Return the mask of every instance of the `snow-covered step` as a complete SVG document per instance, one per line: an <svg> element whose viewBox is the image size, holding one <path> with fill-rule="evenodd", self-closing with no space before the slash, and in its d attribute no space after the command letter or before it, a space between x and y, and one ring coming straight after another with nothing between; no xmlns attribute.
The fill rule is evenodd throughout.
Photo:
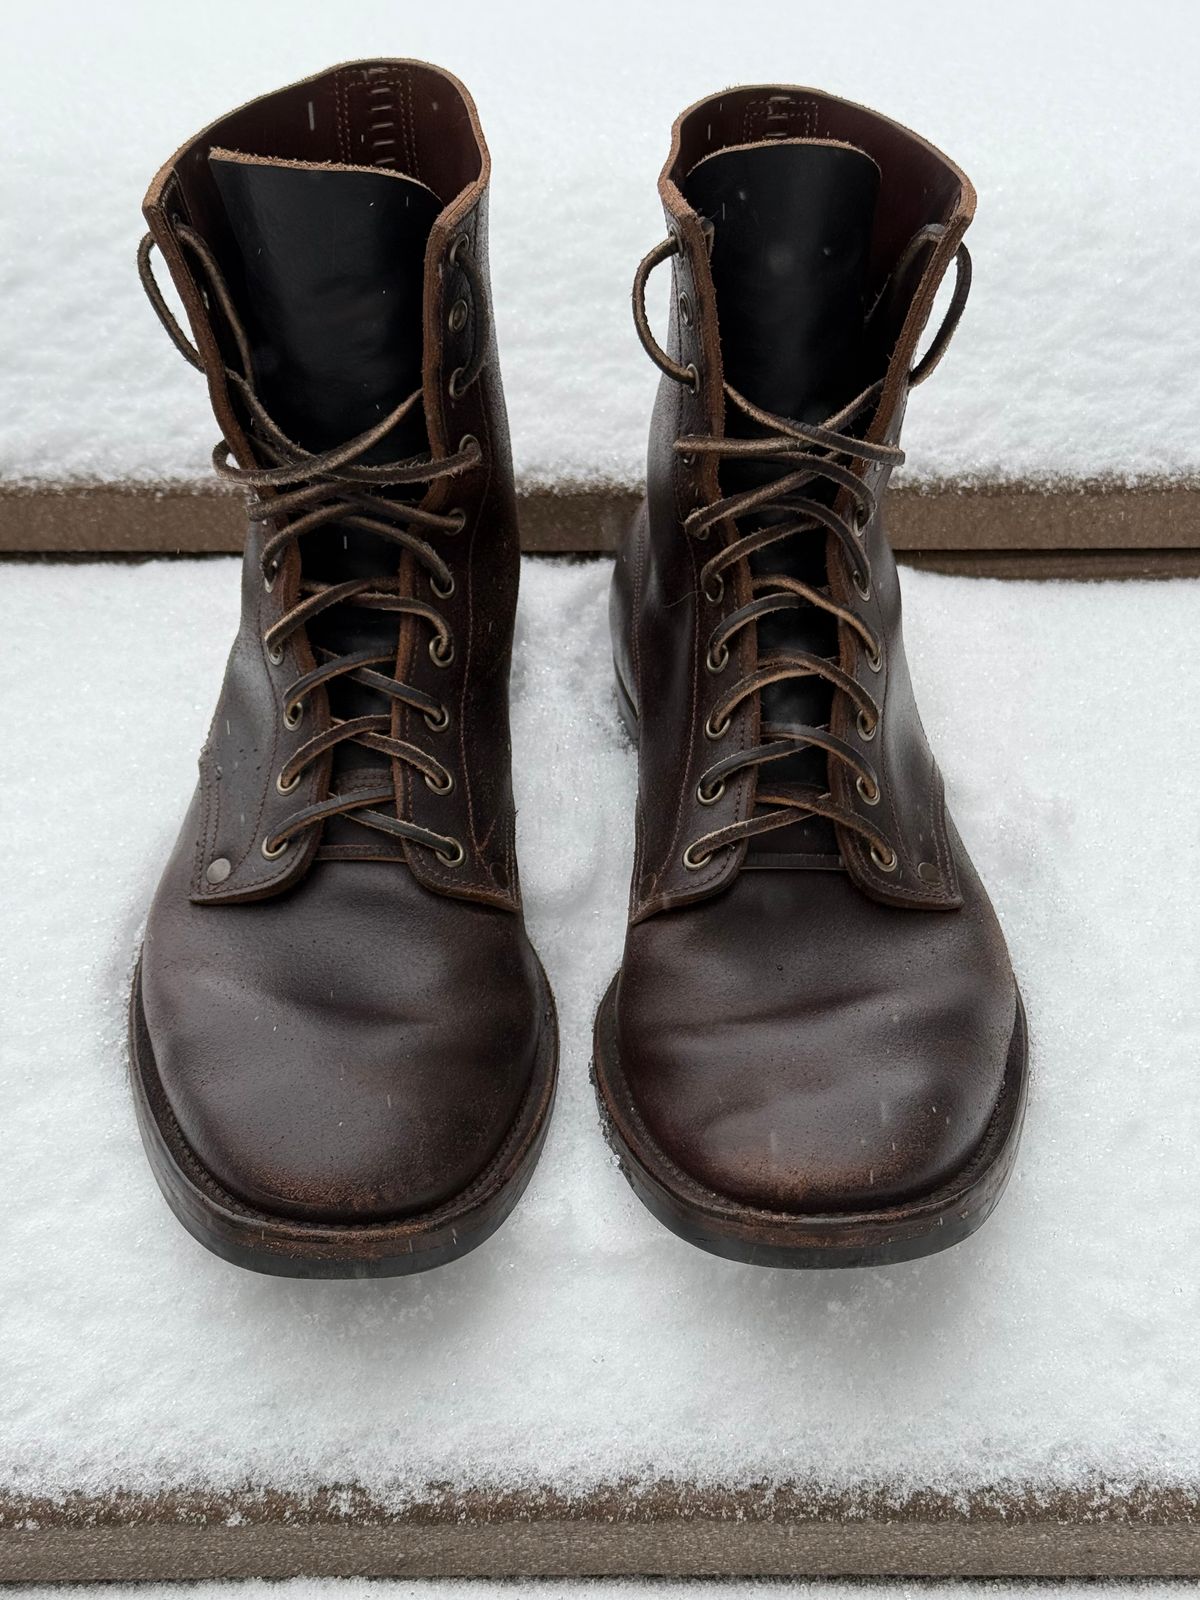
<svg viewBox="0 0 1200 1600"><path fill-rule="evenodd" d="M920 1263L868 1272L788 1274L726 1264L692 1249L658 1227L629 1191L603 1141L587 1075L593 1010L621 954L636 765L614 711L605 620L607 563L525 562L513 683L521 864L530 925L558 997L562 1028L561 1094L541 1166L515 1215L486 1247L419 1279L312 1284L250 1276L206 1254L168 1215L143 1158L126 1083L125 1002L140 921L187 796L236 617L236 563L215 561L5 566L0 591L5 935L0 950L3 1205L0 1223L0 1577L380 1571L1200 1572L1200 1210L1195 1197L1200 1124L1200 856L1195 847L1200 688L1191 663L1200 626L1200 584L999 584L905 573L908 648L923 715L958 823L998 906L1030 1013L1033 1078L1025 1139L1014 1180L994 1218L967 1244Z"/></svg>

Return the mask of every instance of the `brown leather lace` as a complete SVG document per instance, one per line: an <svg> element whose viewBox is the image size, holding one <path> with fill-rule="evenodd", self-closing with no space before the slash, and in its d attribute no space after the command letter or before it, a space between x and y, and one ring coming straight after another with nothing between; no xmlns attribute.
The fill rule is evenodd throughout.
<svg viewBox="0 0 1200 1600"><path fill-rule="evenodd" d="M369 431L324 452L309 452L288 437L269 416L255 392L249 343L217 263L201 236L179 222L176 235L197 260L236 345L242 370L225 367L225 377L244 404L250 419L249 435L260 465L238 468L224 438L213 449L216 473L255 492L248 518L269 526L260 554L264 586L272 589L284 557L300 537L324 525L371 531L406 550L429 572L432 593L443 600L454 592L454 574L425 533L452 537L465 526L464 512L434 513L413 502L390 499L385 491L452 478L476 467L483 457L478 441L469 434L452 455L369 465L359 459L423 402L419 388ZM286 641L331 607L349 605L415 617L430 627L429 655L437 667L448 667L456 650L450 627L436 607L413 596L399 577L372 576L327 585L301 576L298 602L265 632L262 642L272 666L281 664ZM396 800L395 783L382 781L302 807L262 842L263 854L271 859L287 849L292 838L336 815L431 849L446 866L460 866L465 856L459 840L373 808ZM390 714L338 718L297 749L276 776L277 789L286 794L297 787L305 770L341 744L355 744L412 766L434 793L449 794L455 776L443 762L411 742L390 736ZM432 732L443 732L450 722L447 707L425 692L376 669L394 662L395 653L363 650L345 655L322 649L318 664L290 685L285 696L285 723L294 729L302 719L308 698L342 677L419 711ZM139 275L154 311L178 350L200 371L204 362L167 305L151 269L152 236L147 234L138 249ZM480 316L487 301L464 234L458 237L449 257L469 277ZM481 331L470 365L455 372L451 381L457 396L479 377L489 342Z"/></svg>
<svg viewBox="0 0 1200 1600"><path fill-rule="evenodd" d="M771 545L802 535L832 535L844 563L850 587L865 603L872 594L872 575L863 537L877 510L877 497L853 463L899 466L905 455L897 446L870 442L851 431L856 423L865 426L884 386L880 379L820 425L797 422L760 409L726 381L723 385L725 401L767 432L758 438L688 435L676 441L674 449L688 462L701 455L727 460L772 462L787 470L768 482L692 510L683 524L693 538L704 541L718 524L731 522L736 537L716 550L699 571L701 594L712 607L721 604L726 570ZM756 794L763 811L700 836L683 851L685 867L698 871L720 850L811 816L821 817L864 838L876 867L887 873L897 870L900 858L880 828L816 786L779 784ZM713 675L723 674L731 661L730 644L743 630L772 613L813 605L852 630L870 673L882 671L885 644L864 619L825 588L817 588L781 573L750 573L750 600L715 621L706 646L706 666ZM853 704L859 736L868 744L876 737L882 709L876 699L836 661L801 649L757 654L755 667L729 687L705 721L706 738L721 741L738 706L776 682L819 676ZM705 806L719 801L730 778L745 768L759 768L815 746L851 770L860 799L871 808L882 796L878 772L862 753L824 727L789 728L762 721L763 742L714 761L698 780L697 799ZM633 295L634 321L644 349L665 375L697 392L700 380L697 368L674 361L655 341L645 309L645 285L651 270L683 248L674 234L651 250L636 270ZM924 381L942 357L962 313L970 287L970 257L962 245L956 256L956 286L947 314L930 347L909 375L910 386ZM902 256L892 281L900 282L919 251L942 235L941 224L919 230ZM752 512L779 512L784 519L739 535L735 519ZM839 510L803 491L821 479L843 491Z"/></svg>

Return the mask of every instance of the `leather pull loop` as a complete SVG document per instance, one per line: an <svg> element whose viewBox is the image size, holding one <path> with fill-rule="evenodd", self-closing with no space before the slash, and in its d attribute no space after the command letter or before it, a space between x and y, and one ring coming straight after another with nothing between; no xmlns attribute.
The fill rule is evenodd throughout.
<svg viewBox="0 0 1200 1600"><path fill-rule="evenodd" d="M959 246L954 258L956 281L950 304L935 337L928 349L912 368L909 375L909 387L916 387L932 374L945 354L966 306L972 279L972 263L967 247L964 243ZM939 224L936 228L921 231L927 236L940 236L945 230ZM914 242L924 242L919 234Z"/></svg>
<svg viewBox="0 0 1200 1600"><path fill-rule="evenodd" d="M645 301L646 284L652 271L663 262L680 253L681 247L678 236L671 234L643 258L636 271L632 291L632 304L635 327L644 350L662 373L676 382L693 386L693 370L675 361L659 345L650 327Z"/></svg>
<svg viewBox="0 0 1200 1600"><path fill-rule="evenodd" d="M177 350L198 371L204 372L204 365L197 349L188 338L170 309L155 277L151 263L151 255L156 245L151 233L147 232L140 241L137 253L137 266L140 281L155 314Z"/></svg>

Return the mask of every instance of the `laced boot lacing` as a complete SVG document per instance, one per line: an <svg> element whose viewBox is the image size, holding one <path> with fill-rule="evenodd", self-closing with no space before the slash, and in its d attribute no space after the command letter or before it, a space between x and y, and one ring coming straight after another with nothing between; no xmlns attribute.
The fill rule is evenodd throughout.
<svg viewBox="0 0 1200 1600"><path fill-rule="evenodd" d="M217 262L200 235L176 221L176 235L197 260L236 345L242 372L226 366L225 378L244 403L249 419L248 436L261 465L245 469L231 463L231 447L223 438L213 450L213 466L219 474L256 492L248 512L251 522L272 525L261 550L263 583L271 591L285 555L301 536L327 524L373 532L408 551L429 574L431 594L444 600L455 592L455 575L424 533L453 536L465 526L465 512L434 513L415 503L390 499L385 491L452 478L479 466L483 454L475 436L466 435L455 452L440 459L423 456L368 466L358 459L381 441L423 401L419 387L373 428L324 452L309 452L286 435L270 417L255 391L250 346ZM418 618L432 629L428 652L437 668L449 667L456 651L450 626L435 606L411 595L400 577L373 576L328 585L301 576L298 602L264 633L263 643L271 665L281 665L286 641L331 607L349 605ZM262 854L270 860L285 852L294 837L336 815L428 848L448 867L460 866L465 856L459 840L373 808L399 800L390 775L377 783L303 807L262 840ZM445 732L451 719L447 707L425 692L376 669L395 662L395 651L364 650L342 655L323 648L317 665L290 685L284 698L286 726L294 730L302 719L311 694L343 677L421 713L431 733ZM449 794L455 777L444 763L415 744L390 735L390 714L340 718L297 749L276 777L281 795L295 790L307 768L340 745L354 743L418 770L433 793ZM175 346L201 372L204 362L167 305L151 269L152 236L147 233L138 250L139 273L150 302ZM448 257L469 279L480 318L487 302L466 234L457 237ZM452 374L449 387L456 398L479 377L486 359L486 323L477 334L472 361Z"/></svg>
<svg viewBox="0 0 1200 1600"><path fill-rule="evenodd" d="M867 419L884 386L881 378L820 425L797 422L760 409L726 381L723 386L726 401L769 433L755 439L688 435L673 446L687 464L705 454L720 460L769 461L788 469L768 483L724 497L690 512L683 525L694 538L705 541L714 527L728 521L736 534L699 569L701 593L711 607L723 601L725 571L763 549L802 534L831 534L844 561L852 589L865 603L872 595L872 575L863 537L877 510L877 496L851 463L899 466L905 455L898 446L870 442L848 430ZM759 806L774 807L700 836L683 850L684 867L698 871L720 850L811 816L822 817L863 837L875 865L886 874L898 870L900 856L877 825L815 786L781 785L756 793ZM828 587L817 588L781 573L749 573L750 600L717 620L709 636L705 657L708 672L720 676L731 662L730 642L765 615L812 605L853 630L868 669L877 675L883 668L885 642L851 607L838 603ZM774 683L818 675L853 703L859 736L868 744L876 737L882 708L873 696L836 661L801 649L758 653L755 668L732 685L706 718L705 736L715 743L724 738L737 707ZM788 728L762 721L763 743L716 760L699 778L696 798L703 806L717 803L732 775L817 747L851 770L858 795L868 808L879 804L882 791L877 771L859 751L824 727ZM645 256L634 279L634 320L645 351L666 376L698 392L700 372L673 360L655 341L645 309L645 285L651 270L683 249L674 233ZM964 244L957 251L955 290L944 320L928 350L908 376L910 387L924 381L942 357L964 308L970 285L970 258ZM920 229L904 252L891 281L900 284L917 253L945 232L939 223ZM735 519L755 511L782 512L785 519L739 535ZM841 489L840 510L802 492L820 478Z"/></svg>

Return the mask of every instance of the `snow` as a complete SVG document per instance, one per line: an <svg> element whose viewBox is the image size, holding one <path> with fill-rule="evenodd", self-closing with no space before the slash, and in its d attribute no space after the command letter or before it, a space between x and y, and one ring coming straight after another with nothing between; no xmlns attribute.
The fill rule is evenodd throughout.
<svg viewBox="0 0 1200 1600"><path fill-rule="evenodd" d="M959 825L996 899L1028 1004L1033 1038L1031 1106L1018 1171L996 1215L973 1240L925 1262L859 1273L782 1273L723 1263L673 1238L634 1199L603 1141L587 1073L592 1012L620 956L630 864L634 760L616 720L605 619L608 564L525 561L513 690L521 862L530 925L558 998L562 1027L562 1089L544 1156L526 1198L494 1240L460 1262L416 1279L307 1284L239 1272L199 1248L167 1212L142 1155L126 1081L125 998L140 922L187 797L236 614L236 563L226 559L143 564L8 564L0 594L5 934L0 952L4 1202L0 1218L0 1491L47 1493L357 1483L396 1503L435 1483L515 1488L544 1482L569 1495L619 1480L741 1484L784 1479L834 1491L874 1484L945 1491L1200 1485L1200 1217L1194 1182L1200 1134L1200 855L1194 845L1200 750L1181 732L1200 723L1200 683L1190 665L1200 626L1200 584L997 583L907 572L908 639L921 707Z"/></svg>
<svg viewBox="0 0 1200 1600"><path fill-rule="evenodd" d="M1186 0L1150 0L1136 7L1076 0L965 7L953 0L912 0L903 6L786 4L732 7L719 0L615 1L585 10L553 0L398 7L390 0L331 6L320 0L209 0L202 25L188 26L158 0L45 0L9 11L0 63L0 271L5 307L0 342L7 402L0 410L0 479L207 479L213 432L200 382L171 349L143 300L133 264L141 199L151 175L180 142L234 104L350 56L416 55L451 67L473 88L495 160L491 229L497 316L519 476L525 486L631 485L641 477L654 372L633 335L627 300L635 263L664 233L655 187L674 115L694 99L734 82L793 80L828 88L905 121L951 154L975 180L981 207L968 239L976 261L975 290L951 356L913 400L908 432L913 476L980 480L1200 474L1200 329L1191 289L1200 273L1200 140L1196 139L1195 62L1200 51L1200 9ZM666 273L654 287L661 325Z"/></svg>

